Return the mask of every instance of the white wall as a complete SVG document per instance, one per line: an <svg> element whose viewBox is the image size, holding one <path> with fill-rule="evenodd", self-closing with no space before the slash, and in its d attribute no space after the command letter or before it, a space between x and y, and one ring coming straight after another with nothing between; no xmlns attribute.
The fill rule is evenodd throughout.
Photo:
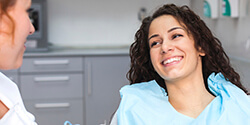
<svg viewBox="0 0 250 125"><path fill-rule="evenodd" d="M171 0L47 0L48 10L48 41L53 44L59 46L64 46L79 47L83 48L88 47L114 47L127 46L131 44L134 39L134 35L140 24L137 15L141 7L145 7L149 13L151 11L155 8L165 3L175 3L178 5L184 4L189 5L189 0Z"/></svg>

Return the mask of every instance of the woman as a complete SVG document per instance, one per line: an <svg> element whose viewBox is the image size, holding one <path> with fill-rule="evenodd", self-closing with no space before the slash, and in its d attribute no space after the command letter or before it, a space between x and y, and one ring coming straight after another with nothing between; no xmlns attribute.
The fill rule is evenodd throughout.
<svg viewBox="0 0 250 125"><path fill-rule="evenodd" d="M20 67L22 63L24 51L25 51L25 47L26 37L34 32L34 28L30 21L28 14L29 9L31 5L31 0L0 0L0 59L0 69L7 70L12 69L16 69ZM36 125L34 116L28 112L26 110L24 106L21 98L20 93L15 83L14 83L1 73L0 74L0 125Z"/></svg>
<svg viewBox="0 0 250 125"><path fill-rule="evenodd" d="M178 7L172 4L167 4L160 8L151 16L144 19L140 28L135 35L135 41L131 46L130 50L131 64L131 68L128 74L128 78L132 84L124 87L120 90L121 96L121 101L117 113L118 125L164 125L168 124L181 125L218 125L231 124L244 125L250 123L250 101L246 95L247 91L240 82L240 77L230 65L228 57L224 51L219 40L213 36L211 32L203 21L191 10L186 6Z"/></svg>

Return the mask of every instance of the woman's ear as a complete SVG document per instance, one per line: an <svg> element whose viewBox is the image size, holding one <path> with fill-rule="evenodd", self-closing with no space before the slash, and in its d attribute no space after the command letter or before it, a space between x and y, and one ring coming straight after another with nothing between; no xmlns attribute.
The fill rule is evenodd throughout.
<svg viewBox="0 0 250 125"><path fill-rule="evenodd" d="M199 55L201 56L205 56L206 54L202 52L201 51Z"/></svg>
<svg viewBox="0 0 250 125"><path fill-rule="evenodd" d="M204 51L200 46L199 48L198 52L199 50L199 55L201 56L205 56L206 55Z"/></svg>

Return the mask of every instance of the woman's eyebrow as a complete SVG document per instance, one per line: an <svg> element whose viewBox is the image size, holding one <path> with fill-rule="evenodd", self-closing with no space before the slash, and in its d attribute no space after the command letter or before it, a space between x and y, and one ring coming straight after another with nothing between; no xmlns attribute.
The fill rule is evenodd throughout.
<svg viewBox="0 0 250 125"><path fill-rule="evenodd" d="M172 28L167 31L168 33L178 29L180 29L185 30L181 27L174 27ZM152 38L159 36L158 34L155 34L153 35L148 38L148 41Z"/></svg>
<svg viewBox="0 0 250 125"><path fill-rule="evenodd" d="M175 27L171 28L169 31L168 29L168 33L173 31L177 29L180 29L185 30L181 27Z"/></svg>
<svg viewBox="0 0 250 125"><path fill-rule="evenodd" d="M158 34L156 34L152 35L152 36L148 38L148 41L152 38L159 36Z"/></svg>

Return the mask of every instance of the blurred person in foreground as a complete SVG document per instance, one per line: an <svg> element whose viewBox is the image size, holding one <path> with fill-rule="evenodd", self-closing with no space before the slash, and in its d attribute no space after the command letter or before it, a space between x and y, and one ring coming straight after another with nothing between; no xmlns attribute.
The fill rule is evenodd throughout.
<svg viewBox="0 0 250 125"><path fill-rule="evenodd" d="M33 34L35 29L31 23L29 17L29 13L31 4L31 0L0 0L0 70L6 70L17 69L22 65L23 57L26 48L24 44L25 44L27 36ZM38 125L35 122L35 117L26 110L24 105L18 88L16 84L11 81L11 80L1 73L0 74L0 125Z"/></svg>

